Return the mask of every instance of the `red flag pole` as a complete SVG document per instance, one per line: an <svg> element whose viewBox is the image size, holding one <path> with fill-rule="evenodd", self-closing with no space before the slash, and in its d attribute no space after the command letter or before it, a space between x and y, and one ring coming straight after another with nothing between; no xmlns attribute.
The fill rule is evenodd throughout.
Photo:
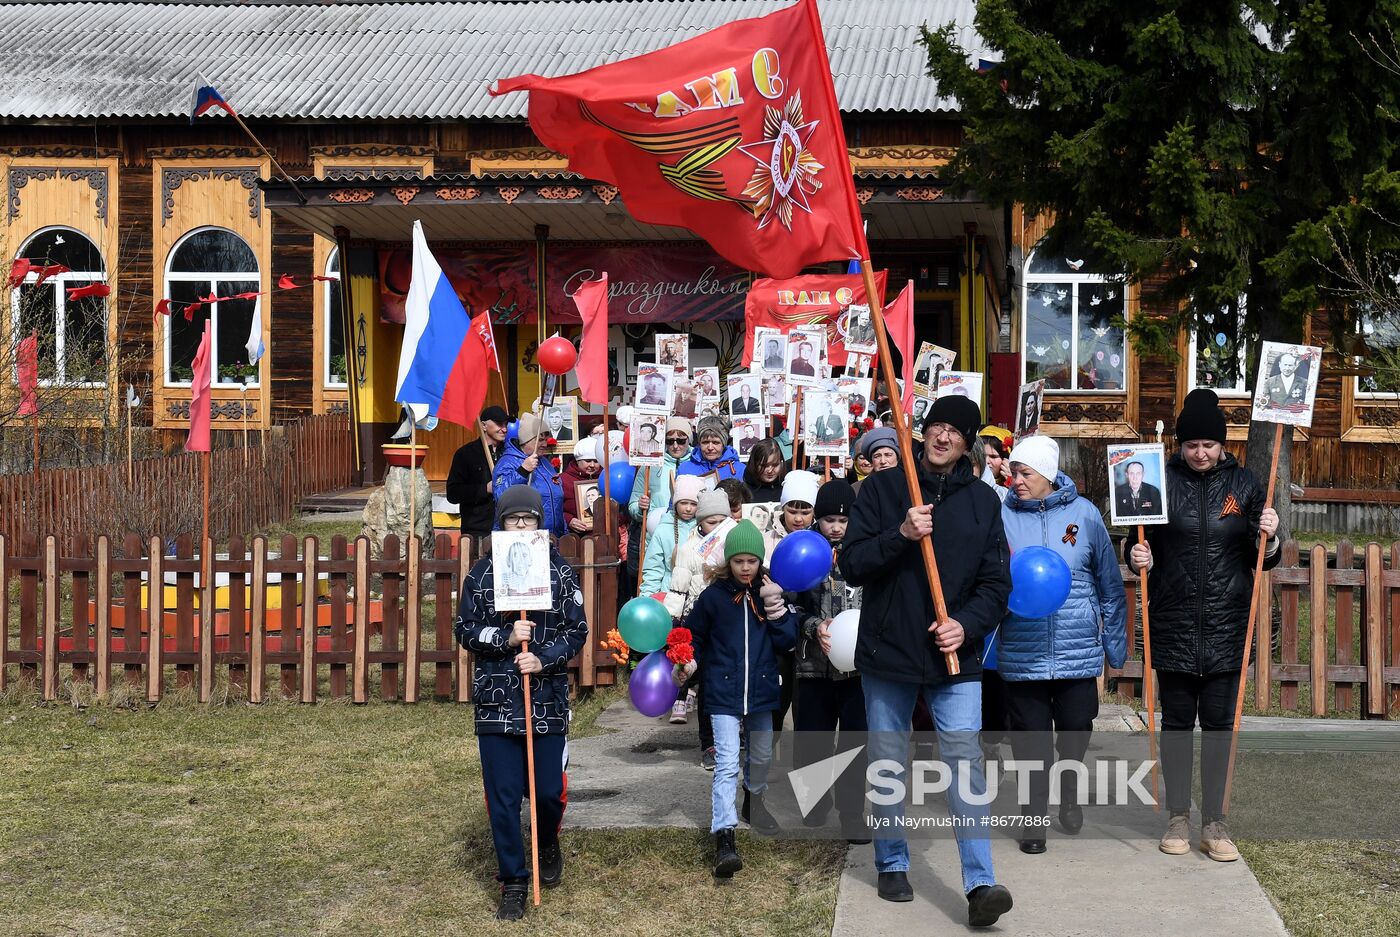
<svg viewBox="0 0 1400 937"><path fill-rule="evenodd" d="M881 370L890 393L892 402L891 410L900 447L900 459L912 506L923 506L913 454L911 435L894 370L884 316L883 297L877 293L869 258L861 258L861 270L875 326ZM935 609L935 623L930 628L931 632L940 623L949 618L931 536L918 540ZM960 668L956 652L944 652L944 659L949 675L958 675Z"/></svg>

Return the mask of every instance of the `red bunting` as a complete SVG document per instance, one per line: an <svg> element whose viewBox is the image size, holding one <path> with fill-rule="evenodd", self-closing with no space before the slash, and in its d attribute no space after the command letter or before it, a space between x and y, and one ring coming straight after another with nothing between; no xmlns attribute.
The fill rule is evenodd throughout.
<svg viewBox="0 0 1400 937"><path fill-rule="evenodd" d="M306 288L310 284L297 284L290 274L280 274L277 280L277 286L271 291L251 291L238 293L222 297L211 294L185 306L184 311L186 321L192 321L194 314L201 306L231 300L254 300L274 292ZM162 299L155 308L154 316L169 315L171 311L171 299ZM328 276L314 276L313 280L327 282L338 282L338 277ZM30 267L25 267L27 273ZM19 278L23 280L23 273Z"/></svg>
<svg viewBox="0 0 1400 937"><path fill-rule="evenodd" d="M71 272L71 268L62 264L52 264L39 267L31 267L37 274L36 285L44 284L45 280L52 276L67 272Z"/></svg>
<svg viewBox="0 0 1400 937"><path fill-rule="evenodd" d="M32 266L31 262L25 258L18 258L13 261L8 281L9 287L12 289L21 285L24 281Z"/></svg>
<svg viewBox="0 0 1400 937"><path fill-rule="evenodd" d="M90 297L105 297L111 294L111 287L105 283L93 283L86 286L67 288L67 300L73 300Z"/></svg>
<svg viewBox="0 0 1400 937"><path fill-rule="evenodd" d="M283 290L289 290L298 288L294 281L292 276L287 274L283 274L278 277L277 288Z"/></svg>

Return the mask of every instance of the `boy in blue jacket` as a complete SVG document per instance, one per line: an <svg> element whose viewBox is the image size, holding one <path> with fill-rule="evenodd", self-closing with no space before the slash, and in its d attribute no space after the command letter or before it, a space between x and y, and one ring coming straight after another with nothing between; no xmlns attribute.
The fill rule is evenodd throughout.
<svg viewBox="0 0 1400 937"><path fill-rule="evenodd" d="M513 485L531 486L541 496L542 510L541 528L547 530L556 538L564 536L566 531L563 504L563 490L559 475L550 459L539 453L543 428L538 417L531 413L521 414L518 420L516 438L506 440L505 448L496 463L492 479L492 495L498 499Z"/></svg>
<svg viewBox="0 0 1400 937"><path fill-rule="evenodd" d="M735 842L735 797L739 767L740 730L746 730L748 741L743 818L760 832L776 832L777 824L763 803L772 748L772 714L779 706L778 651L791 651L797 639L798 613L784 602L781 588L768 579L761 567L765 539L752 521L744 520L725 537L725 567L697 600L685 622L691 633L696 660L677 668L677 678L683 681L698 665L715 738L716 764L712 789L712 832L715 848L714 876L727 879L743 867Z"/></svg>
<svg viewBox="0 0 1400 937"><path fill-rule="evenodd" d="M522 841L520 822L521 803L528 789L526 734L534 734L535 792L542 886L556 887L562 879L563 858L557 841L565 804L566 735L570 718L567 666L588 638L582 593L574 571L551 546L551 610L531 613L523 620L517 612L500 613L495 609L492 558L479 559L463 581L455 632L458 642L475 655L472 694L483 781L503 892L496 918L515 921L524 916L531 869ZM507 488L497 501L496 526L507 531L540 529L545 514L539 492L522 484ZM531 679L531 713L525 713L523 682Z"/></svg>

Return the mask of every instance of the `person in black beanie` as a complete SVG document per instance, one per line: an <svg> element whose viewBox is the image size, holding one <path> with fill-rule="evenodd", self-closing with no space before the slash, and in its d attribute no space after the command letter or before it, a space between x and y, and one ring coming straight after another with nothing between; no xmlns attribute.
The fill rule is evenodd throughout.
<svg viewBox="0 0 1400 937"><path fill-rule="evenodd" d="M501 453L510 417L500 406L491 406L482 411L479 418L480 435L478 439L464 444L454 454L446 485L446 498L460 507L461 532L465 535L485 536L490 534L494 520L494 500L490 489L496 461Z"/></svg>
<svg viewBox="0 0 1400 937"><path fill-rule="evenodd" d="M981 726L980 654L984 637L1002 621L1011 589L1008 552L998 496L974 474L966 454L982 425L980 408L968 398L953 396L936 399L923 420L923 443L916 464L921 506L912 506L904 472L888 470L867 477L856 500L838 562L848 584L864 588L855 659L861 678L869 732L868 757L872 766L887 759L900 767L896 772L881 766L883 776L904 779L914 702L921 697L935 715L941 759L954 767L948 797L955 828L970 926L991 926L1013 906L1010 890L996 882L991 855L989 808L985 800L984 760L978 737ZM875 855L879 897L891 901L911 901L908 843L902 834L903 804L872 806L876 826ZM932 536L948 616L937 621L919 543ZM950 676L943 654L956 653L960 672Z"/></svg>
<svg viewBox="0 0 1400 937"><path fill-rule="evenodd" d="M1180 450L1166 464L1168 524L1146 527L1146 544L1126 541L1128 561L1134 571L1149 569L1150 635L1162 714L1161 753L1170 821L1158 848L1174 856L1190 852L1189 808L1192 788L1193 751L1192 732L1198 721L1201 728L1202 827L1200 847L1212 860L1233 861L1240 856L1224 824L1223 795L1249 608L1254 585L1253 569L1261 530L1269 536L1264 569L1272 569L1280 560L1279 515L1265 506L1266 494L1256 477L1225 450L1226 422L1213 390L1199 389L1190 392L1176 421L1174 435Z"/></svg>
<svg viewBox="0 0 1400 937"><path fill-rule="evenodd" d="M830 630L834 619L845 610L860 608L861 590L848 585L837 564L821 584L796 596L800 627L795 666L796 685L793 712L795 733L794 768L805 767L857 746L866 730L865 704L858 672L840 670L827 658L832 646ZM815 527L831 545L834 554L839 555L856 494L845 479L830 479L819 488L814 506ZM843 835L852 843L869 843L869 834L864 817L864 765L852 762L841 774L835 784L835 803ZM825 796L804 815L804 824L810 827L824 826L832 805L831 798Z"/></svg>

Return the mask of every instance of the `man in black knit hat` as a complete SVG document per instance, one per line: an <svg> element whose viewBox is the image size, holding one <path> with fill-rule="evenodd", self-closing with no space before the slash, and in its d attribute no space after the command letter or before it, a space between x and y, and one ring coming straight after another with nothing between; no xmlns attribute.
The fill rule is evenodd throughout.
<svg viewBox="0 0 1400 937"><path fill-rule="evenodd" d="M838 565L850 585L864 588L855 660L861 678L869 730L868 760L899 764L898 772L882 768L881 777L903 779L914 702L922 696L936 718L941 757L953 774L949 794L971 926L990 926L1012 906L1011 893L994 879L987 804L974 803L985 790L983 755L979 742L981 723L981 649L984 637L1001 622L1011 588L1008 551L997 494L976 476L965 453L975 444L982 421L979 407L966 397L943 397L934 401L922 421L923 441L917 464L921 506L912 506L903 471L878 472L865 479L853 509ZM909 854L907 842L901 834L903 803L873 806L878 896L889 901L910 901L914 896L908 882ZM932 536L948 617L938 622L921 553L920 540ZM950 676L943 654L957 654L960 674Z"/></svg>
<svg viewBox="0 0 1400 937"><path fill-rule="evenodd" d="M463 535L486 536L492 531L494 518L494 500L490 489L496 460L500 456L509 421L506 411L497 405L483 409L479 418L480 435L478 439L464 444L454 454L446 485L446 498L460 507L461 531Z"/></svg>

